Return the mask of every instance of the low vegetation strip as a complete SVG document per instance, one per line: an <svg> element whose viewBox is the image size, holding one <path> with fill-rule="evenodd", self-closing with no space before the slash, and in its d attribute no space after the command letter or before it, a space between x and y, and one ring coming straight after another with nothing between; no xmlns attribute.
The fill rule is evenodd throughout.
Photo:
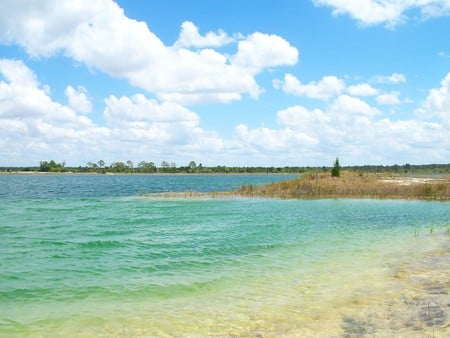
<svg viewBox="0 0 450 338"><path fill-rule="evenodd" d="M243 186L236 191L236 195L251 197L301 198L364 198L409 199L438 200L450 200L450 176L432 178L430 177L425 178L379 175L381 174L361 173L342 171L340 177L333 177L328 173L307 173L296 179L278 182L263 186Z"/></svg>

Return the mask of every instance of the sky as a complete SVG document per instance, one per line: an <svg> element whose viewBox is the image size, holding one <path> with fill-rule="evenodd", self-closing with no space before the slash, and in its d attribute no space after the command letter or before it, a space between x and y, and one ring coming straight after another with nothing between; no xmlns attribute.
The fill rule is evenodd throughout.
<svg viewBox="0 0 450 338"><path fill-rule="evenodd" d="M337 156L342 165L376 165L450 163L450 0L264 0L252 1L154 0L150 1L102 0L59 1L0 0L0 166L36 166L41 161L65 162L67 166L85 165L89 162L154 162L158 167L163 160L184 167L192 160L207 166L331 166Z"/></svg>

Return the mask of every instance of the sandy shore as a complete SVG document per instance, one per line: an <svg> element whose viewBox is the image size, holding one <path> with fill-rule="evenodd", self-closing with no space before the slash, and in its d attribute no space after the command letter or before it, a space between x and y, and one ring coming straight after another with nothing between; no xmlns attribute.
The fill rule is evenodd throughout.
<svg viewBox="0 0 450 338"><path fill-rule="evenodd" d="M396 177L384 178L380 179L380 181L390 183L394 183L400 185L424 184L434 184L445 183L450 181L450 176L443 176L441 177Z"/></svg>

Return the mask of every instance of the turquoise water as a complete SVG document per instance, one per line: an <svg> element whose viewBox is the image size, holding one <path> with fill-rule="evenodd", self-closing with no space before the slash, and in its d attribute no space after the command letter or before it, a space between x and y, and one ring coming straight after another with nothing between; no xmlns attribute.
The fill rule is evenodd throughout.
<svg viewBox="0 0 450 338"><path fill-rule="evenodd" d="M153 192L174 191L215 191L234 188L242 184L258 184L287 177L270 175L234 176L130 176L49 175L16 176L0 175L0 301L0 337L99 336L173 337L238 336L286 337L403 336L408 337L449 336L449 329L450 203L389 200L292 200L231 198L165 199L148 195Z"/></svg>

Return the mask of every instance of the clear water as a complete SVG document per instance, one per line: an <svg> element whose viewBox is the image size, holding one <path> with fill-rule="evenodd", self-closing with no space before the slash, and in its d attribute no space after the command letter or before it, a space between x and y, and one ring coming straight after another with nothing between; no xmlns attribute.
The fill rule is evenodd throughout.
<svg viewBox="0 0 450 338"><path fill-rule="evenodd" d="M84 337L99 336L166 337L247 336L278 337L354 337L360 336L403 337L450 336L449 323L450 203L388 200L292 200L227 198L165 199L146 196L151 192L174 191L214 191L234 188L242 184L258 184L287 177L266 175L176 176L108 176L72 175L16 176L0 175L0 336L11 337Z"/></svg>

